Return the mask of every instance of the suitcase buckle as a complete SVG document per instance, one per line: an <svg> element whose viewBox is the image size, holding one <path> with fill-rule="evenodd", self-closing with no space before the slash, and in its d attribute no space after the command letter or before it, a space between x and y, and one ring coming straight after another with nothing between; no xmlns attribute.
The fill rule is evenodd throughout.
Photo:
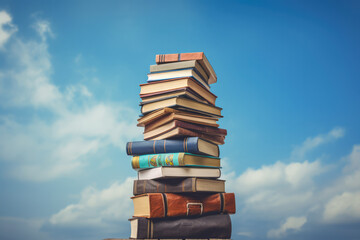
<svg viewBox="0 0 360 240"><path fill-rule="evenodd" d="M203 213L203 204L201 203L187 203L186 208L187 206L187 217L189 215L190 207L191 206L200 206L201 213L199 214L202 215Z"/></svg>

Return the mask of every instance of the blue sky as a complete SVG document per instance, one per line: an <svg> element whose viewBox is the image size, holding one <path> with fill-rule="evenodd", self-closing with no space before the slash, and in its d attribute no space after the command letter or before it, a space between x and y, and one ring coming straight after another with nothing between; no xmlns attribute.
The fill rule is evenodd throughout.
<svg viewBox="0 0 360 240"><path fill-rule="evenodd" d="M358 1L64 1L10 1L2 0L0 7L0 239L100 239L112 237L125 238L129 236L130 224L126 221L132 214L131 192L132 182L136 175L124 150L126 141L141 140L141 129L136 127L136 119L139 113L139 84L145 83L150 64L155 64L155 55L161 53L193 52L204 51L217 73L218 81L211 89L218 96L217 105L223 108L224 119L220 121L221 127L228 130L226 144L220 147L227 192L235 192L237 201L237 214L233 216L233 239L358 239L360 235L360 111L359 76L360 5Z"/></svg>

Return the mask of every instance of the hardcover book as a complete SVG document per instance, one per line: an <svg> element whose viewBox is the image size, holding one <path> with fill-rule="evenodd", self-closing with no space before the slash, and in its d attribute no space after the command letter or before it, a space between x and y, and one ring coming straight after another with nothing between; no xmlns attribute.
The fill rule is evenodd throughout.
<svg viewBox="0 0 360 240"><path fill-rule="evenodd" d="M151 82L165 80L169 80L181 78L186 78L190 77L196 80L205 88L210 91L210 87L207 82L199 73L195 68L191 68L187 69L183 69L167 71L151 73L148 74L148 80L146 81Z"/></svg>
<svg viewBox="0 0 360 240"><path fill-rule="evenodd" d="M188 60L190 61L185 61L169 63L155 65L151 65L150 68L150 72L160 72L172 70L186 69L191 68L195 68L200 76L208 82L210 76L208 74L203 68L200 63L196 60Z"/></svg>
<svg viewBox="0 0 360 240"><path fill-rule="evenodd" d="M143 141L128 142L126 146L126 150L128 155L142 155L147 154L166 153L187 152L195 154L215 156L215 157L219 157L219 148L217 145L202 139L198 137L187 137L183 139L167 139L163 140Z"/></svg>
<svg viewBox="0 0 360 240"><path fill-rule="evenodd" d="M177 127L183 128L186 129L197 132L203 133L209 135L222 136L226 136L228 132L224 129L217 128L213 127L203 126L202 125L189 123L177 120L175 120L170 122L156 128L145 126L144 133L144 138L149 138L157 136L157 135L165 133Z"/></svg>
<svg viewBox="0 0 360 240"><path fill-rule="evenodd" d="M231 214L235 214L235 200L234 193L194 194L185 194L163 193L149 193L140 195L132 197L134 208L134 217L159 218L189 216L199 216L205 214L218 214L222 213Z"/></svg>
<svg viewBox="0 0 360 240"><path fill-rule="evenodd" d="M154 137L150 137L148 138L144 136L144 140L157 140L175 138L182 138L190 136L193 137L199 137L215 144L220 145L224 144L224 142L225 136L216 136L212 135L204 134L200 132L197 132L182 128L178 127L175 128L162 134L160 134Z"/></svg>
<svg viewBox="0 0 360 240"><path fill-rule="evenodd" d="M170 153L154 154L135 156L132 159L132 165L133 169L143 169L159 167L164 166L176 166L199 167L220 167L220 159L216 157L199 155L188 153L181 152L183 153Z"/></svg>
<svg viewBox="0 0 360 240"><path fill-rule="evenodd" d="M195 239L193 238L200 239L216 238L227 239L231 238L231 220L229 215L225 214L218 214L214 215L210 215L197 217L181 218L170 218L166 219L160 218L156 219L138 218L129 219L131 226L131 238L146 239L150 239L154 238L159 239L182 239L186 238Z"/></svg>
<svg viewBox="0 0 360 240"><path fill-rule="evenodd" d="M217 81L217 77L215 72L208 60L203 52L198 52L194 53L186 53L166 54L160 54L156 55L156 63L159 64L165 63L176 62L194 60L198 60L204 70L206 70L210 77L209 78L209 84L216 83Z"/></svg>
<svg viewBox="0 0 360 240"><path fill-rule="evenodd" d="M165 179L172 178L183 178L189 177L212 178L218 178L222 175L220 169L216 168L210 168L188 167L166 167L161 167L142 170L138 171L138 180L160 179L161 178Z"/></svg>
<svg viewBox="0 0 360 240"><path fill-rule="evenodd" d="M225 181L217 179L193 178L183 178L179 179L169 179L163 180L165 179L151 180L134 180L133 189L133 195L138 195L146 193L174 193L197 192L225 192Z"/></svg>
<svg viewBox="0 0 360 240"><path fill-rule="evenodd" d="M156 93L140 95L141 99L142 99L142 103L146 103L150 102L157 101L167 98L174 97L182 96L207 104L215 105L206 100L196 93L189 88L181 88L183 89L178 89L174 90L159 92L161 93Z"/></svg>
<svg viewBox="0 0 360 240"><path fill-rule="evenodd" d="M157 81L149 83L144 84L140 84L140 97L147 94L155 94L153 93L159 94L164 92L177 90L185 88L189 88L190 89L209 102L213 105L215 105L215 101L217 97L217 96L210 92L209 90L199 83L194 79L190 77L186 78L182 78L169 80Z"/></svg>
<svg viewBox="0 0 360 240"><path fill-rule="evenodd" d="M167 107L178 108L187 111L199 113L199 114L212 116L222 118L221 113L222 108L207 104L202 103L189 99L182 97L174 97L167 99L163 100L145 104L140 104L141 106L141 112L144 114L163 108Z"/></svg>
<svg viewBox="0 0 360 240"><path fill-rule="evenodd" d="M173 120L179 120L192 123L215 127L220 126L215 122L219 121L217 117L213 117L200 115L195 113L191 113L171 108L164 108L152 112L145 115L139 118L137 126L141 126L142 127L146 126L149 128L153 129L158 127Z"/></svg>

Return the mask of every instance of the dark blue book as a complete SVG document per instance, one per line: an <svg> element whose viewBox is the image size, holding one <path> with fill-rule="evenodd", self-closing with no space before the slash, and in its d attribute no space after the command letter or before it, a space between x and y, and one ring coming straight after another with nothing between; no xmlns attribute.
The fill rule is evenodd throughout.
<svg viewBox="0 0 360 240"><path fill-rule="evenodd" d="M219 149L218 145L212 143L202 139L198 137L189 137L181 139L166 139L162 140L142 141L128 142L126 146L126 150L128 155L143 155L147 154L168 153L186 152L195 154L204 155L208 155L212 156L219 157Z"/></svg>

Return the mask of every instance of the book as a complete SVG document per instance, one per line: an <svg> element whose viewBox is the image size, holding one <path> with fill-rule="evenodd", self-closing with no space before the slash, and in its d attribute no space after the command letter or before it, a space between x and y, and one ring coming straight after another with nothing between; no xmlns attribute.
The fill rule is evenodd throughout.
<svg viewBox="0 0 360 240"><path fill-rule="evenodd" d="M224 143L225 136L220 136L210 135L185 129L183 128L177 127L175 128L162 134L160 134L154 137L150 137L148 138L144 136L144 140L158 140L175 138L194 137L199 137L205 140L218 145L223 145Z"/></svg>
<svg viewBox="0 0 360 240"><path fill-rule="evenodd" d="M207 238L227 239L231 238L231 220L229 214L216 214L214 215L209 215L197 217L177 218L159 218L155 219L141 218L137 218L129 219L131 227L131 238L150 239L156 238L157 239L182 239L186 238L195 239L209 239Z"/></svg>
<svg viewBox="0 0 360 240"><path fill-rule="evenodd" d="M219 157L219 147L215 144L209 142L198 137L188 137L181 139L171 139L148 141L140 141L128 142L126 145L126 150L128 155L142 155L147 154L166 153L187 152L195 154L215 156L215 157Z"/></svg>
<svg viewBox="0 0 360 240"><path fill-rule="evenodd" d="M170 71L156 72L147 74L148 78L147 82L151 82L165 80L170 80L174 79L191 77L192 78L199 82L202 86L208 90L210 90L210 87L207 82L199 73L196 69L197 68L187 68L189 69L169 70Z"/></svg>
<svg viewBox="0 0 360 240"><path fill-rule="evenodd" d="M151 129L156 128L170 121L174 120L178 120L204 125L215 127L220 126L216 123L219 118L215 117L205 116L194 113L191 113L171 108L164 108L152 112L147 114L143 116L137 120L138 122L137 126L141 126L142 127L146 126Z"/></svg>
<svg viewBox="0 0 360 240"><path fill-rule="evenodd" d="M210 76L208 74L203 68L199 62L200 61L194 60L188 60L190 61L185 61L169 63L153 65L150 66L150 72L160 72L172 70L186 69L191 68L195 68L200 76L208 82Z"/></svg>
<svg viewBox="0 0 360 240"><path fill-rule="evenodd" d="M194 53L186 53L166 54L160 54L156 55L156 63L159 64L165 63L176 62L194 60L198 60L201 65L205 71L209 74L209 78L208 82L209 84L216 83L217 81L217 77L215 72L208 60L203 52L196 52Z"/></svg>
<svg viewBox="0 0 360 240"><path fill-rule="evenodd" d="M142 103L146 103L154 101L157 101L166 98L182 96L195 100L202 103L214 105L214 104L211 103L204 99L196 93L194 92L189 88L182 88L184 89L179 89L161 92L159 93L148 94L140 95L141 99L142 99Z"/></svg>
<svg viewBox="0 0 360 240"><path fill-rule="evenodd" d="M217 96L212 93L207 89L204 87L194 79L190 77L187 78L183 78L168 80L158 81L149 83L141 84L140 85L141 90L140 91L140 97L146 94L153 94L155 93L160 94L169 91L180 90L178 89L188 88L199 95L200 96L213 105L215 105L215 101L217 97Z"/></svg>
<svg viewBox="0 0 360 240"><path fill-rule="evenodd" d="M159 218L189 216L199 216L205 214L218 214L222 213L231 214L235 214L235 198L234 193L215 193L207 194L203 193L199 194L196 193L188 194L160 193L149 193L145 194L139 195L132 197L134 208L134 217Z"/></svg>
<svg viewBox="0 0 360 240"><path fill-rule="evenodd" d="M168 179L146 180L134 180L133 189L133 195L138 195L146 193L174 193L197 192L225 192L225 180L213 179L197 178L193 178Z"/></svg>
<svg viewBox="0 0 360 240"><path fill-rule="evenodd" d="M132 157L132 165L133 169L143 169L159 167L164 166L176 166L199 167L215 167L220 168L220 158L216 157L199 155L188 153L180 152L182 153L170 153L152 154L136 156Z"/></svg>
<svg viewBox="0 0 360 240"><path fill-rule="evenodd" d="M213 116L217 117L222 118L221 113L222 108L202 103L189 99L182 97L175 97L167 99L158 101L145 104L140 104L141 108L141 112L144 114L151 112L155 110L167 107L178 108L182 110L199 113L199 114Z"/></svg>
<svg viewBox="0 0 360 240"><path fill-rule="evenodd" d="M228 132L224 129L212 127L204 126L196 124L189 123L177 120L174 120L167 123L156 128L154 128L151 126L145 126L144 131L144 138L149 138L154 137L160 134L165 133L177 127L183 128L186 129L197 132L203 133L209 135L222 136L226 136Z"/></svg>
<svg viewBox="0 0 360 240"><path fill-rule="evenodd" d="M153 168L138 171L138 180L158 179L163 178L163 179L168 178L179 178L191 177L214 178L218 178L222 175L220 169L216 168L209 168L187 167L167 167L161 166L163 167Z"/></svg>

